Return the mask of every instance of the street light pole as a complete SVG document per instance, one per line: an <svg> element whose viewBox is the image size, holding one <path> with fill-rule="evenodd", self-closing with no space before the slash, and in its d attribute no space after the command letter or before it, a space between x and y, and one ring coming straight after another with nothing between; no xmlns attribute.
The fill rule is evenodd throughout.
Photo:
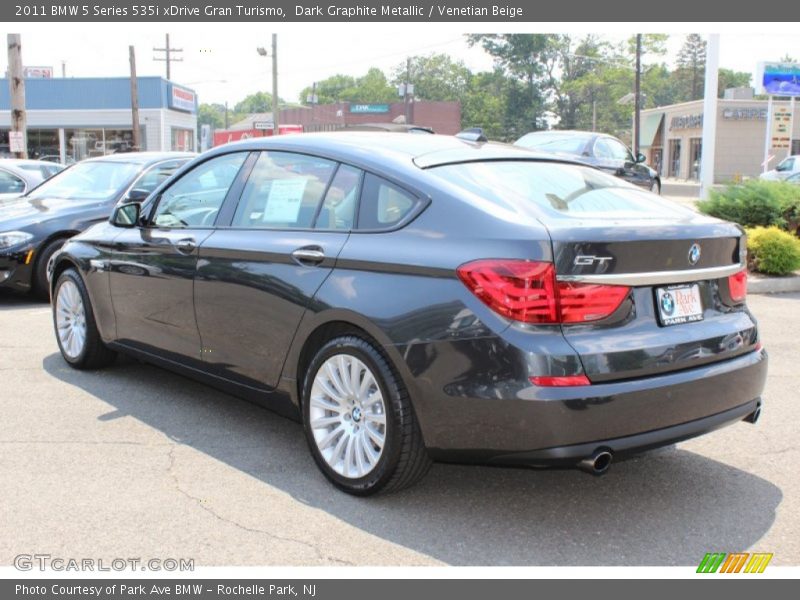
<svg viewBox="0 0 800 600"><path fill-rule="evenodd" d="M642 45L641 47L642 38L642 34L636 34L636 41L635 76L634 103L635 103L634 120L633 148L635 157L640 153L640 128L641 94L641 59Z"/></svg>
<svg viewBox="0 0 800 600"><path fill-rule="evenodd" d="M277 49L277 34L272 33L272 101L273 123L273 135L279 135L279 109L278 94Z"/></svg>

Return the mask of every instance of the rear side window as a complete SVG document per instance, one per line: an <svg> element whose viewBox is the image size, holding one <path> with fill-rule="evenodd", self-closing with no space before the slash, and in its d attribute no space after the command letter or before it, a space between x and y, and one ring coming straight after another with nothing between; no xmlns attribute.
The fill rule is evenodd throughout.
<svg viewBox="0 0 800 600"><path fill-rule="evenodd" d="M159 185L171 176L185 161L179 161L170 161L153 166L134 183L133 189L151 192L156 189Z"/></svg>
<svg viewBox="0 0 800 600"><path fill-rule="evenodd" d="M416 198L401 188L380 177L368 173L364 179L364 186L361 199L358 222L358 229L365 230L385 229L393 227L402 221L414 209L418 202Z"/></svg>
<svg viewBox="0 0 800 600"><path fill-rule="evenodd" d="M0 193L4 194L9 193L22 193L25 189L25 184L23 180L5 171L0 170Z"/></svg>
<svg viewBox="0 0 800 600"><path fill-rule="evenodd" d="M271 151L261 153L247 181L234 216L232 227L251 228L311 228L337 163L325 159L292 153Z"/></svg>
<svg viewBox="0 0 800 600"><path fill-rule="evenodd" d="M362 173L360 169L346 165L340 165L326 193L324 201L315 224L316 229L349 230L353 228L356 209L361 185Z"/></svg>

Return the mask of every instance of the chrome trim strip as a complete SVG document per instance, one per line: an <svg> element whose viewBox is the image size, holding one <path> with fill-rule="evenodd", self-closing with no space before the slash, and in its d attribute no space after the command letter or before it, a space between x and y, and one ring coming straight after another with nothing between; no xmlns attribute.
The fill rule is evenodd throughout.
<svg viewBox="0 0 800 600"><path fill-rule="evenodd" d="M744 269L746 265L739 263L726 266L690 270L632 273L612 274L557 275L557 281L615 285L640 286L674 284L727 277Z"/></svg>

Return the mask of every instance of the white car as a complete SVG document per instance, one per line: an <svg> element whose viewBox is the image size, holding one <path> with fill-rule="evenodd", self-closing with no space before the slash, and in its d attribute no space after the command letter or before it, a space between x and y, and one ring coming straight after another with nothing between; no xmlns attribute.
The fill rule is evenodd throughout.
<svg viewBox="0 0 800 600"><path fill-rule="evenodd" d="M800 172L800 155L790 155L782 161L773 169L763 173L758 177L763 180L774 181L784 180L791 176Z"/></svg>
<svg viewBox="0 0 800 600"><path fill-rule="evenodd" d="M63 165L48 161L17 159L0 159L0 200L18 197L28 192L45 180L64 169Z"/></svg>

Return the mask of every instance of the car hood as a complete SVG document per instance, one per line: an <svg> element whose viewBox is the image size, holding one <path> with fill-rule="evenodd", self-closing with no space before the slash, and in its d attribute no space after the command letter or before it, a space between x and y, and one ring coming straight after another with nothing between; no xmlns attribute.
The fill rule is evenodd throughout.
<svg viewBox="0 0 800 600"><path fill-rule="evenodd" d="M78 213L104 203L97 199L30 198L22 197L13 199L0 200L0 230L8 231L28 226L57 217Z"/></svg>

